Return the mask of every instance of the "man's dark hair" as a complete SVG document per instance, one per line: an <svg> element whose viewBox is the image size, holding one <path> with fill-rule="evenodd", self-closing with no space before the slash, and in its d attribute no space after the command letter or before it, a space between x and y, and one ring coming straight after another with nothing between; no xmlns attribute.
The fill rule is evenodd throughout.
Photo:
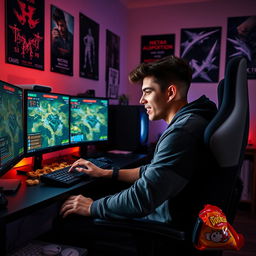
<svg viewBox="0 0 256 256"><path fill-rule="evenodd" d="M66 22L65 20L65 16L63 11L61 9L57 8L56 8L53 14L53 18L56 23L57 23L62 20Z"/></svg>
<svg viewBox="0 0 256 256"><path fill-rule="evenodd" d="M130 72L129 77L130 82L135 83L142 83L144 78L152 76L155 80L155 82L159 84L162 91L166 90L170 84L174 84L178 86L182 92L183 96L186 96L189 89L192 78L192 71L190 67L186 61L180 58L173 56L168 56L153 62L140 64L137 68Z"/></svg>

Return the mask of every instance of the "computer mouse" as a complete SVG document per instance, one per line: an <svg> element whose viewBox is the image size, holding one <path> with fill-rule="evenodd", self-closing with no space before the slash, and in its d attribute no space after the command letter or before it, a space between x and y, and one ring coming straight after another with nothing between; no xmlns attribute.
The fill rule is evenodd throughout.
<svg viewBox="0 0 256 256"><path fill-rule="evenodd" d="M58 255L61 251L61 246L56 244L49 244L47 245L46 245L42 247L42 251L43 255L49 256L53 256Z"/></svg>
<svg viewBox="0 0 256 256"><path fill-rule="evenodd" d="M61 256L79 256L79 251L73 248L66 248L61 252Z"/></svg>
<svg viewBox="0 0 256 256"><path fill-rule="evenodd" d="M5 195L3 194L5 193L0 192L0 209L6 208L6 207L8 203L8 201Z"/></svg>
<svg viewBox="0 0 256 256"><path fill-rule="evenodd" d="M101 161L111 164L114 162L112 160L106 157L100 157L98 158L97 159L97 160Z"/></svg>

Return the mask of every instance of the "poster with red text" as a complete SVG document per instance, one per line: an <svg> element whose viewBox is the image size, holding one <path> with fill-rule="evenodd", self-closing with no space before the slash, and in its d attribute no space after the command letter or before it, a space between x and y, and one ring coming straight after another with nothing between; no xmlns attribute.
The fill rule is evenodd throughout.
<svg viewBox="0 0 256 256"><path fill-rule="evenodd" d="M6 62L12 64L33 68L41 70L44 70L44 0L6 0Z"/></svg>
<svg viewBox="0 0 256 256"><path fill-rule="evenodd" d="M141 63L145 63L155 61L164 57L169 56L174 54L174 50L175 36L174 34L165 34L163 35L150 35L142 36L141 39Z"/></svg>

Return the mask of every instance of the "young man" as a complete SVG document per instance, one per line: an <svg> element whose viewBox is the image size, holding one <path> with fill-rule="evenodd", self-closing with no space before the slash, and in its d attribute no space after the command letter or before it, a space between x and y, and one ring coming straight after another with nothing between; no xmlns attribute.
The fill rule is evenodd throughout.
<svg viewBox="0 0 256 256"><path fill-rule="evenodd" d="M130 218L139 218L182 225L190 225L194 210L197 214L199 210L200 183L204 181L204 174L208 172L210 155L204 146L203 139L204 130L216 112L216 105L204 96L191 103L187 103L187 95L191 80L191 69L183 60L176 57L170 56L154 62L140 65L130 73L129 78L132 83L142 83L142 96L139 102L145 106L150 120L165 120L169 125L158 141L153 158L150 164L133 169L109 170L104 170L97 167L89 161L82 159L77 160L72 166L70 171L77 169L94 177L103 177L110 178L118 175L118 180L132 183L130 187L118 193L94 201L81 195L72 196L65 201L60 211L64 218L72 213L99 218L113 218L117 219Z"/></svg>

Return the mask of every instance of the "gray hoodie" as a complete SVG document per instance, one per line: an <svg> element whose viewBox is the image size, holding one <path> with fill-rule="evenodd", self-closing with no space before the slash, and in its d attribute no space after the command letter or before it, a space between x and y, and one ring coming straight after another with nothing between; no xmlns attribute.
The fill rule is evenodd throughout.
<svg viewBox="0 0 256 256"><path fill-rule="evenodd" d="M189 217L185 222L184 220L185 216L192 216L192 211L198 211L198 197L200 193L199 187L205 176L203 174L209 165L209 153L204 144L203 139L204 131L208 123L215 115L217 110L215 104L203 95L197 100L186 105L178 111L157 143L153 158L150 164L141 167L140 171L141 177L130 187L116 194L105 197L95 201L91 207L91 213L92 217L121 219L130 218L138 218L161 222L190 223Z"/></svg>

